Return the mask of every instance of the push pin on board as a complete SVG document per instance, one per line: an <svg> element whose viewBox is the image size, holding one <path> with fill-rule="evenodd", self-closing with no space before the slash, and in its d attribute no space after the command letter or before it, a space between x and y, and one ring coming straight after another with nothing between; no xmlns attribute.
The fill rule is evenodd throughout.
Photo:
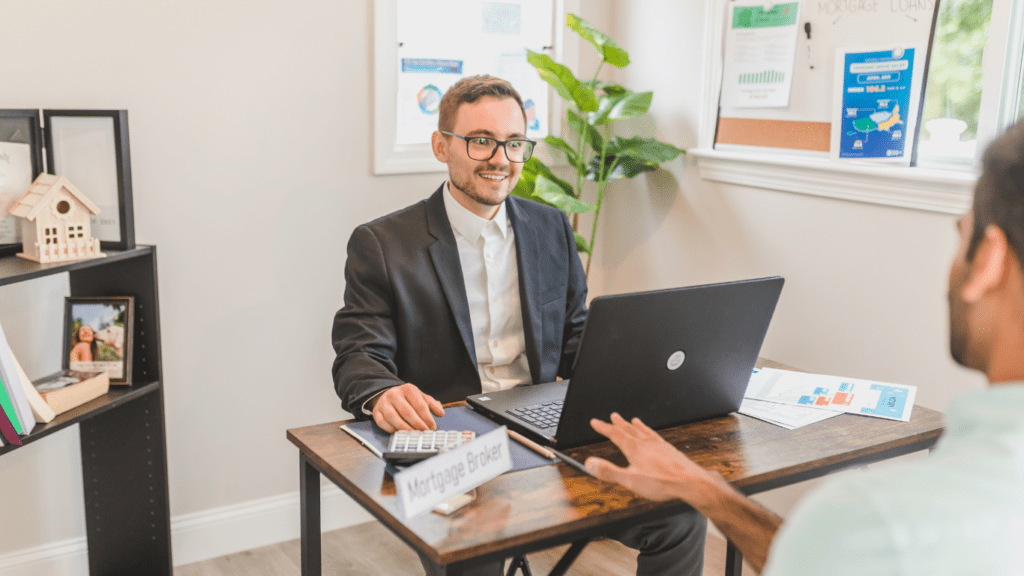
<svg viewBox="0 0 1024 576"><path fill-rule="evenodd" d="M810 69L814 69L814 65L812 49L811 42L811 22L805 22L804 27L807 39L808 60Z"/></svg>

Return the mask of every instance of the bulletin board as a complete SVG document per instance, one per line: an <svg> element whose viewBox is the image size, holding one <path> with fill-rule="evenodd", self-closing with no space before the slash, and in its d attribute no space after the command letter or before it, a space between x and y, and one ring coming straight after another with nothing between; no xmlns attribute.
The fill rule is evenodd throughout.
<svg viewBox="0 0 1024 576"><path fill-rule="evenodd" d="M907 45L918 46L922 55L920 66L915 72L926 78L932 37L934 32L939 0L800 0L799 29L789 105L784 108L736 108L720 107L715 138L715 149L754 149L828 157L831 144L831 125L836 112L834 100L836 73L836 49L882 49ZM810 23L810 40L806 37L805 26ZM915 113L919 118L922 106L918 103Z"/></svg>

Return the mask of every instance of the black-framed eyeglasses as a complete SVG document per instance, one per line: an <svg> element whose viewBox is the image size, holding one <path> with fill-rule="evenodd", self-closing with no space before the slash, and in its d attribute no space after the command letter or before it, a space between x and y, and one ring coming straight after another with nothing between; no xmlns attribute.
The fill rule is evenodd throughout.
<svg viewBox="0 0 1024 576"><path fill-rule="evenodd" d="M468 156L473 160L482 161L489 161L495 154L499 146L503 147L507 158L510 162L523 163L531 158L536 141L525 139L511 139L507 141L501 141L493 138L481 136L465 136L442 131L443 134L463 139L466 143Z"/></svg>

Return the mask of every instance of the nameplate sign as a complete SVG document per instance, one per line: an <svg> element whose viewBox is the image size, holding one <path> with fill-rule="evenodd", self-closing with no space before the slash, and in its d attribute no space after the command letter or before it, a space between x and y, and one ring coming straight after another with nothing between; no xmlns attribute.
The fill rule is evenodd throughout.
<svg viewBox="0 0 1024 576"><path fill-rule="evenodd" d="M512 468L507 428L503 426L486 434L479 436L473 441L429 458L396 474L394 480L402 510L406 518L411 518L433 509L437 505L475 488Z"/></svg>

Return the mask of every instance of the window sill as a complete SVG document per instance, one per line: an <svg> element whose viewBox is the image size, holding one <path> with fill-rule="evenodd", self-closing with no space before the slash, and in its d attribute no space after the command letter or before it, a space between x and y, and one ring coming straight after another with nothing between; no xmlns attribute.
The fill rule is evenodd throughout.
<svg viewBox="0 0 1024 576"><path fill-rule="evenodd" d="M688 150L689 155L696 157L701 179L802 194L956 215L963 214L970 208L977 176L973 172L832 162L826 159L708 149Z"/></svg>

